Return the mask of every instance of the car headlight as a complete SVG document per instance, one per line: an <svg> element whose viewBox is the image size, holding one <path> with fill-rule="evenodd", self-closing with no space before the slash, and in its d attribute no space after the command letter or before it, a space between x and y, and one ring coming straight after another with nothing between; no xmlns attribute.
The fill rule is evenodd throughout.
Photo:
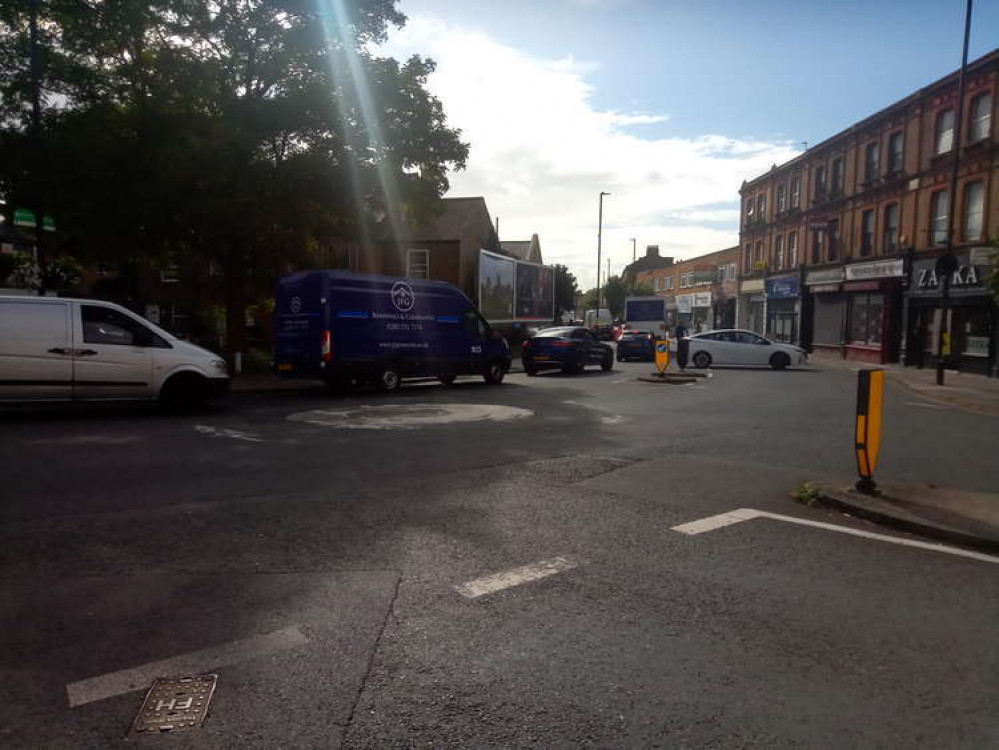
<svg viewBox="0 0 999 750"><path fill-rule="evenodd" d="M212 361L212 366L217 373L228 375L228 365L226 361L222 359L217 359Z"/></svg>

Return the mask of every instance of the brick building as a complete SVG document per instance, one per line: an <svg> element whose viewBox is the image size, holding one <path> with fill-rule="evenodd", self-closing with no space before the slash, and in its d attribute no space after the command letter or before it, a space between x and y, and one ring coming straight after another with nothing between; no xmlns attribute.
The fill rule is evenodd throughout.
<svg viewBox="0 0 999 750"><path fill-rule="evenodd" d="M987 240L999 233L999 151L995 135L997 77L999 73L999 49L969 64L960 138L955 132L958 73L952 73L805 151L802 155L742 185L741 249L738 318L740 326L805 345L817 352L875 363L903 360L909 364L930 364L941 320L939 279L929 272L947 245L948 212L954 207L953 246L960 265L954 276L954 307L950 312L954 365L988 372L995 364L995 307L983 284L990 270L981 266ZM960 141L960 168L956 201L948 194L955 142Z"/></svg>
<svg viewBox="0 0 999 750"><path fill-rule="evenodd" d="M650 286L655 294L666 297L668 314L667 321L671 326L681 322L691 331L733 327L735 322L735 299L740 247L732 247L661 267L638 271L635 276L636 283Z"/></svg>

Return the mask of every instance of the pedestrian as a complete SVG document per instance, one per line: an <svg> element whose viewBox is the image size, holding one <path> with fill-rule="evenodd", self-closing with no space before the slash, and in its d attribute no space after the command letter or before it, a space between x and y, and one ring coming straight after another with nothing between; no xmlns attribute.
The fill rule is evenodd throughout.
<svg viewBox="0 0 999 750"><path fill-rule="evenodd" d="M688 332L682 321L677 323L675 331L675 336L677 340L679 340L687 336Z"/></svg>

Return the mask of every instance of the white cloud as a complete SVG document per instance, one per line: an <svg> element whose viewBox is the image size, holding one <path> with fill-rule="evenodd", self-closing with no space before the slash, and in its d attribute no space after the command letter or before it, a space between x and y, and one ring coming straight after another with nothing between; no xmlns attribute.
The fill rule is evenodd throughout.
<svg viewBox="0 0 999 750"><path fill-rule="evenodd" d="M450 125L461 128L472 149L467 170L452 174L450 196L483 195L494 217L500 217L501 239L525 239L538 232L546 262L566 262L586 288L595 283L598 192L611 192L604 202L604 257L610 256L614 274L632 259L630 237L638 237L640 255L647 244L659 244L662 254L684 258L734 245L738 239L738 191L740 183L795 155L791 144L741 140L710 133L696 138L642 137L642 126L667 122L665 113L598 111L590 101L594 90L585 78L595 64L572 59L541 59L494 40L482 31L458 27L417 15L391 36L380 52L402 59L414 53L430 56L439 64L428 86L443 101Z"/></svg>

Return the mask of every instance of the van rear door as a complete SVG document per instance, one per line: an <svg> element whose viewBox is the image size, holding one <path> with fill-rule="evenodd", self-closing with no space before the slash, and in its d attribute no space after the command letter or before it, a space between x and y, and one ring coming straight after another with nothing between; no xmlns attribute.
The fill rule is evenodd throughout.
<svg viewBox="0 0 999 750"><path fill-rule="evenodd" d="M0 301L0 400L65 400L71 398L73 373L72 342L70 328L70 304L64 301L41 299L23 301L6 299Z"/></svg>
<svg viewBox="0 0 999 750"><path fill-rule="evenodd" d="M275 330L275 369L279 375L305 374L318 375L325 347L327 356L332 356L332 342L324 339L324 325L323 274L319 272L293 274L280 280L276 293L274 318Z"/></svg>

